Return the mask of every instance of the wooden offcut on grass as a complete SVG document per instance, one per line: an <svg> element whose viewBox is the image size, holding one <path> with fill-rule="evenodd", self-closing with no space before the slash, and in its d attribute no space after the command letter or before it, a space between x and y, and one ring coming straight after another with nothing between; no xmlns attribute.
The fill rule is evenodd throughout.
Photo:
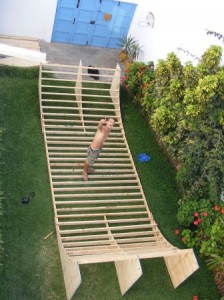
<svg viewBox="0 0 224 300"><path fill-rule="evenodd" d="M54 229L54 220L49 183L47 165L39 114L37 69L22 70L15 68L0 67L0 127L2 131L1 149L2 153L1 176L2 174L3 206L4 216L0 215L0 222L4 245L4 254L1 259L3 263L3 271L1 275L0 298L10 300L24 300L28 299L47 300L66 300L57 242L55 232L46 238ZM149 206L161 231L168 240L177 247L183 247L179 236L175 236L177 204L179 196L175 180L175 173L168 160L157 144L138 108L133 103L128 95L122 90L121 97L121 104L123 120L128 141L130 146ZM121 296L114 265L113 263L86 265L81 265L82 284L75 295L74 300L102 299L117 300L125 298L132 300L175 300L180 299L189 300L196 294L202 299L216 300L220 298L212 277L205 265L199 258L200 269L175 290L169 278L163 259L142 260L143 275L124 297ZM151 158L150 162L140 163L137 159L138 153L147 153ZM21 204L22 197L27 195L31 192L35 192L35 197L27 204Z"/></svg>

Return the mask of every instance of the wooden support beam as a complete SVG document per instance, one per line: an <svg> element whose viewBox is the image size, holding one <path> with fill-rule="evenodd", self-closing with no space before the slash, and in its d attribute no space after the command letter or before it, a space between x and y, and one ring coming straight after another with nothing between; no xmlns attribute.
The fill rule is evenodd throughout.
<svg viewBox="0 0 224 300"><path fill-rule="evenodd" d="M120 118L120 114L119 109L120 109L119 104L117 101L118 98L119 100L119 96L120 80L121 70L119 65L117 64L112 81L110 90L110 94L113 104L114 102L115 108L115 112L117 117Z"/></svg>
<svg viewBox="0 0 224 300"><path fill-rule="evenodd" d="M68 256L67 255L64 248L63 244L61 243L61 239L59 234L59 230L57 228L57 236L58 240L59 250L61 261L64 280L66 292L67 300L71 300L72 297L79 286L80 286L81 282L81 275L79 266L77 262Z"/></svg>
<svg viewBox="0 0 224 300"><path fill-rule="evenodd" d="M75 85L75 92L76 96L75 97L77 106L78 105L80 117L82 123L83 129L84 134L86 132L85 125L84 121L83 112L82 97L83 99L82 90L82 61L80 60L79 66L78 68L77 81Z"/></svg>
<svg viewBox="0 0 224 300"><path fill-rule="evenodd" d="M192 249L188 249L190 250L181 253L181 252L177 255L174 256L164 257L165 263L174 287L175 288L177 287L199 268L195 255Z"/></svg>
<svg viewBox="0 0 224 300"><path fill-rule="evenodd" d="M122 295L124 295L131 287L141 276L143 272L142 271L140 260L136 257L136 259L133 259L121 261L115 261L115 266L117 274L121 292Z"/></svg>

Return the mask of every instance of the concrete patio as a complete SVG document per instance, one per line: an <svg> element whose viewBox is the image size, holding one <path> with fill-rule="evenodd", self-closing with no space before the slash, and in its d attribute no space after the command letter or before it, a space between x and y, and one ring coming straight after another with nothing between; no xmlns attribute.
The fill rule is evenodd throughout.
<svg viewBox="0 0 224 300"><path fill-rule="evenodd" d="M118 56L120 49L101 48L75 45L59 43L48 43L42 40L18 37L4 36L0 36L0 44L2 44L29 50L36 51L42 53L46 53L46 61L49 63L53 63L71 65L78 65L81 58L82 64L86 66L91 65L98 67L112 68L116 68L117 63L119 63L119 58ZM0 64L24 67L36 66L39 65L39 62L14 56L3 55L2 56L0 52Z"/></svg>

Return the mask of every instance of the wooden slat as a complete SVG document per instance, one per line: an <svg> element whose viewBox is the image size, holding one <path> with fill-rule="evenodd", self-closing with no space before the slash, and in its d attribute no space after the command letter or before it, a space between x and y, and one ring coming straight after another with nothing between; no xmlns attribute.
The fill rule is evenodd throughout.
<svg viewBox="0 0 224 300"><path fill-rule="evenodd" d="M113 199L115 198L107 200L106 199L100 200L94 200L94 204L105 204L118 203L116 204L125 203L129 203L144 202L142 198L136 199ZM72 205L82 204L84 205L89 204L93 204L93 201L91 200L77 200L73 201L71 200L69 201L59 200L54 202L59 205L73 204ZM68 208L64 208L64 210L69 210ZM58 211L60 211L59 208Z"/></svg>
<svg viewBox="0 0 224 300"><path fill-rule="evenodd" d="M46 85L42 84L42 88L51 88L55 89L59 88L66 89L74 89L74 87L72 86L55 85ZM111 89L107 88L108 89L104 88L97 88L91 87L91 91L108 91L108 93ZM89 88L87 87L81 87L82 90L88 90L89 92ZM48 79L52 81L58 80L62 81L59 79L55 79L56 78L52 79ZM113 89L111 90L114 91L119 92L119 89ZM73 80L74 81L69 80L71 82L75 82L73 83L78 82ZM47 78L44 80L48 80Z"/></svg>
<svg viewBox="0 0 224 300"><path fill-rule="evenodd" d="M71 173L75 174L76 172L80 172L83 168L82 169L83 165L78 165L80 166L76 166L76 170L75 168L67 169L51 169L51 172L52 174L57 173L61 174L61 173L65 174L66 173ZM122 173L129 174L133 174L133 169L116 169L108 168L105 170L109 173L107 174L104 173L103 177L104 176L110 176L110 173L118 173L118 174ZM99 165L97 167L98 172L102 171ZM92 176L91 173L90 176Z"/></svg>
<svg viewBox="0 0 224 300"><path fill-rule="evenodd" d="M43 105L48 102L51 103L72 103L74 106L74 100L64 99L52 99L48 98L50 99L45 98L47 99L42 99L41 101ZM82 103L85 104L89 104L93 105L94 104L99 105L103 105L110 106L114 107L114 103L107 102L103 101L89 101L83 100ZM76 105L77 104L81 101L76 101ZM119 104L119 103L120 102L116 103ZM77 96L76 94L75 96Z"/></svg>
<svg viewBox="0 0 224 300"><path fill-rule="evenodd" d="M77 192L86 191L86 187L62 187L53 188L55 193L60 192L66 192L66 191L70 192L77 191ZM89 190L94 191L104 191L111 190L111 186L93 186L90 188L89 186ZM139 187L137 186L116 186L116 191L123 190L139 190ZM113 192L112 193L113 195Z"/></svg>
<svg viewBox="0 0 224 300"><path fill-rule="evenodd" d="M67 150L68 150L67 152L63 152L59 151L60 149L59 148L61 147L56 147L52 150L59 150L56 152L50 151L49 146L49 152L48 150L49 156L50 157L59 156L59 154L61 158L68 156L83 155L83 151L86 151L86 147L81 148L79 147L76 148L77 151L82 150L82 152L70 152L71 150L63 148L64 151ZM103 152L101 155L101 157L116 157L117 160L117 153L108 153ZM128 157L128 154L126 153L119 153L119 157ZM51 148L53 148L52 146Z"/></svg>
<svg viewBox="0 0 224 300"><path fill-rule="evenodd" d="M145 215L148 215L148 213L144 211L144 205L140 206L139 204L137 208L136 205L131 205L125 206L125 207L121 205L117 206L93 206L78 206L74 207L74 204L70 203L66 205L65 203L60 204L56 203L57 207L57 213L56 217L59 219L63 214L68 213L76 214L78 219L79 217L80 219L79 215L85 214L85 217L82 218L91 218L92 215L110 216L113 212L115 216L118 215L119 217L119 212L123 212L124 217L125 216L127 212L132 214L133 216L135 211L137 216L139 211L140 212L144 212ZM153 221L153 218L149 218L149 219ZM72 207L70 206L73 205Z"/></svg>
<svg viewBox="0 0 224 300"><path fill-rule="evenodd" d="M69 248L83 246L97 246L99 242L100 245L105 244L109 245L111 242L110 240L106 239L102 239L100 240L93 240L74 242L65 242L63 243L64 247ZM117 244L128 243L146 242L150 242L151 243L156 241L156 237L137 237L139 238L116 239ZM108 235L107 236L108 238Z"/></svg>
<svg viewBox="0 0 224 300"><path fill-rule="evenodd" d="M77 211L75 212L82 211L86 211L103 210L107 211L114 210L120 210L120 209L124 210L133 209L137 209L144 208L144 205L129 205L125 206L106 206L88 207L74 207L68 210L72 212ZM59 212L61 211L65 211L66 208L58 208L57 211Z"/></svg>
<svg viewBox="0 0 224 300"><path fill-rule="evenodd" d="M113 233L113 237L117 239L117 240L120 238L131 237L146 236L153 239L158 238L163 238L160 234L160 237L156 236L155 238L154 234L158 234L161 232L157 231L129 231L127 232ZM62 242L67 241L71 241L71 242L75 241L88 240L92 240L96 239L96 240L108 238L108 234L103 234L102 233L95 235L96 234L86 235L68 236L62 236L61 238Z"/></svg>
<svg viewBox="0 0 224 300"><path fill-rule="evenodd" d="M106 185L104 184L108 185L112 185L121 184L121 183L123 184L130 183L128 184L132 183L134 184L139 183L139 180L114 180L109 182L104 180L103 182L103 180L99 181L98 179L97 183L89 181L88 184L93 184L102 185L100 184ZM59 181L54 181L53 184L53 186L57 186L60 185L64 186L67 185L71 185L75 186L80 184L79 182L69 181L63 181L57 182Z"/></svg>
<svg viewBox="0 0 224 300"><path fill-rule="evenodd" d="M116 163L112 162L113 163L98 163L97 166L110 167L112 164L114 168L115 167L121 167L132 168L132 164L130 163L125 163L127 164L123 163L124 164L120 163ZM67 167L71 166L76 167L77 165L77 163L73 163L75 162L71 163L50 163L50 166L53 167L62 167L69 166ZM80 159L80 162L82 162L84 161Z"/></svg>
<svg viewBox="0 0 224 300"><path fill-rule="evenodd" d="M99 220L81 221L69 221L63 222L61 221L56 223L60 226L66 226L70 225L73 226L80 225L80 226L89 224L93 225L94 224L109 224L126 223L137 223L142 222L142 223L150 221L149 218L127 218L123 219L119 218L120 219L107 219L107 221L103 220Z"/></svg>
<svg viewBox="0 0 224 300"><path fill-rule="evenodd" d="M71 243L63 243L63 245L66 249L68 251L74 251L73 254L77 251L77 252L84 251L95 251L95 249L105 249L107 250L111 245L111 240L102 240L98 241L90 241ZM128 249L128 251L138 250L143 251L141 250L146 250L146 251L152 248L158 248L158 249L164 246L166 246L166 242L164 241L157 242L151 239L145 238L140 238L138 239L130 239L130 244L126 244L118 243L118 245L120 248L120 250ZM116 242L118 242L117 239Z"/></svg>
<svg viewBox="0 0 224 300"><path fill-rule="evenodd" d="M55 198L90 198L95 197L93 198L104 197L110 197L111 195L111 193L100 193L102 194L94 193L93 195L87 194L81 194L75 193L73 194L59 194L55 195ZM132 192L128 193L113 193L113 197L117 197L124 196L122 197L137 196L141 196L141 193L139 192ZM145 205L144 206L145 208Z"/></svg>
<svg viewBox="0 0 224 300"><path fill-rule="evenodd" d="M106 227L97 227L99 228L93 227L95 228L91 228L73 229L69 229L59 230L60 234L74 234L91 233L91 232L95 234L96 233L103 232L107 232L107 231ZM128 230L147 229L151 228L151 229L156 227L156 224L150 225L152 224L140 224L142 225L128 226L123 226L109 227L114 231L122 231Z"/></svg>
<svg viewBox="0 0 224 300"><path fill-rule="evenodd" d="M88 174L93 178L96 179L113 179L111 180L118 179L122 179L122 181L126 178L137 178L136 174L132 173L123 174L99 174L98 176L97 172L95 173ZM58 182L55 180L68 179L76 179L81 177L78 175L73 174L69 174L65 175L66 174L60 175L60 174L58 175L52 175L52 179L54 179L54 182ZM139 182L139 179L136 180Z"/></svg>
<svg viewBox="0 0 224 300"><path fill-rule="evenodd" d="M141 252L138 250L134 252L130 253L122 253L118 254L110 253L112 254L107 253L107 254L103 253L99 255L91 255L79 256L75 256L75 260L80 264L91 264L96 263L111 262L116 261L133 260L137 257L140 259L147 259L163 257L170 257L174 256L183 255L185 250L168 249L168 247L160 249L154 249L157 251L151 251L153 250L147 251L141 251ZM73 257L72 253L69 253L70 257Z"/></svg>
<svg viewBox="0 0 224 300"><path fill-rule="evenodd" d="M74 218L84 218L103 217L105 216L105 213L103 211L102 213L98 213L80 214L65 214L57 215L57 217L58 219L63 218L69 218L67 219ZM134 211L136 212L124 212L106 213L106 215L107 217L112 216L123 216L144 215L146 214L147 216L147 212L138 212ZM152 221L152 218L151 219Z"/></svg>

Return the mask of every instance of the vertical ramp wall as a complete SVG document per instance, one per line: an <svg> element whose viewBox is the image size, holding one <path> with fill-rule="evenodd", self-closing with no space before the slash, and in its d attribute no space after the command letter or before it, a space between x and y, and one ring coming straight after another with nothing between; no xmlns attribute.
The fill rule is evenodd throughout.
<svg viewBox="0 0 224 300"><path fill-rule="evenodd" d="M79 66L47 65L41 65L39 84L41 120L45 141L57 235L64 275L67 298L70 299L80 284L81 280L79 265L84 264L108 262L114 262L122 295L126 292L142 274L140 259L160 257L164 258L172 282L175 288L197 269L198 265L192 249L180 250L169 243L162 235L148 207L138 175L126 140L120 112L119 94L120 78L120 68L112 69L99 68L100 76L99 81L89 76L87 67L83 67L80 61ZM82 182L82 171L87 149L93 139L99 120L106 117L114 117L115 125L105 144L100 157L95 164L96 172L89 175L89 182Z"/></svg>

